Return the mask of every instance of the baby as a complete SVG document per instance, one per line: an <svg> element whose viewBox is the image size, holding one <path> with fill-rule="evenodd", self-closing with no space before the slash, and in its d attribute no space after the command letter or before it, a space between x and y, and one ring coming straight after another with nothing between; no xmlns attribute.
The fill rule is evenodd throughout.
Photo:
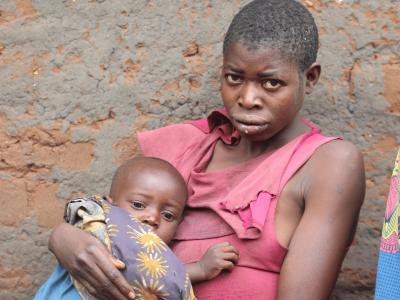
<svg viewBox="0 0 400 300"><path fill-rule="evenodd" d="M163 299L194 299L191 283L211 279L217 276L222 270L231 269L238 260L238 254L235 248L227 243L218 244L209 248L200 261L183 266L180 262L166 245L172 240L176 230L183 217L184 206L188 195L185 182L177 170L167 162L158 158L140 157L126 162L119 167L114 176L107 201L98 197L93 197L77 199L70 202L66 211L67 220L71 223L80 224L81 228L90 232L101 240L106 247L127 266L122 272L133 287L137 298L144 299L155 297ZM48 289L54 291L61 288L54 285L54 272L38 293L34 299L49 299ZM76 288L82 298L87 299L91 298L88 292L78 283L74 282ZM102 234L98 224L103 224L107 234ZM70 282L68 288L72 294L77 292ZM56 297L52 294L50 299L75 299L71 298Z"/></svg>

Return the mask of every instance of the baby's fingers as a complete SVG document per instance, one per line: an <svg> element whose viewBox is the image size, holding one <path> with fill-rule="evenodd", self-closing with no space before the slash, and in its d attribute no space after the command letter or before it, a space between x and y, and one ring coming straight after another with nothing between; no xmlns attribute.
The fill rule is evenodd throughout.
<svg viewBox="0 0 400 300"><path fill-rule="evenodd" d="M230 253L236 253L234 254L239 255L239 251L232 245L228 244L230 245L228 245L224 247L223 246L223 251L227 253L229 252Z"/></svg>
<svg viewBox="0 0 400 300"><path fill-rule="evenodd" d="M239 255L237 253L233 252L226 252L222 254L222 257L224 260L232 262L233 264L237 264L237 263L239 259Z"/></svg>
<svg viewBox="0 0 400 300"><path fill-rule="evenodd" d="M220 265L221 269L230 271L234 268L235 264L232 261L228 260L224 260L220 262Z"/></svg>

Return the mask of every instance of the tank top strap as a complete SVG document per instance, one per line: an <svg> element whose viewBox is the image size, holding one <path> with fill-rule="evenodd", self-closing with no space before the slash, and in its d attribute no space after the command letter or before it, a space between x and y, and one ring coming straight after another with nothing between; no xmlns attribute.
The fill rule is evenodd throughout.
<svg viewBox="0 0 400 300"><path fill-rule="evenodd" d="M298 144L294 151L290 160L286 167L280 180L277 194L279 195L286 184L292 177L310 158L316 150L320 146L333 140L339 140L343 138L339 137L328 137L324 136L318 132L314 132L314 127L310 134L304 137L302 141Z"/></svg>
<svg viewBox="0 0 400 300"><path fill-rule="evenodd" d="M319 129L311 123L307 121L307 125L312 129L294 141L289 151L282 151L279 156L284 164L276 165L277 169L273 168L276 172L275 180L271 175L271 185L259 186L256 197L251 197L250 205L236 206L235 200L228 203L222 203L224 209L230 211L231 215L225 218L235 230L238 237L248 239L256 239L260 237L264 229L264 225L268 216L274 218L276 207L281 192L287 183L292 177L308 160L314 153L318 147L330 141L340 139L340 137L326 137L321 134ZM243 226L239 225L234 217L236 212ZM274 220L271 224L275 224Z"/></svg>

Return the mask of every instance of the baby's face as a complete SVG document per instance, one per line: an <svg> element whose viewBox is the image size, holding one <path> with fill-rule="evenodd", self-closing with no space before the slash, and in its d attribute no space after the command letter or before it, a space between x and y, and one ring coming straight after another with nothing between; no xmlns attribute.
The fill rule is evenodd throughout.
<svg viewBox="0 0 400 300"><path fill-rule="evenodd" d="M144 223L152 226L155 232L162 240L168 244L172 239L181 220L186 200L186 187L174 177L166 172L149 169L144 169L140 174L130 173L119 186L118 192L114 196L113 200L116 205L126 210L132 215Z"/></svg>

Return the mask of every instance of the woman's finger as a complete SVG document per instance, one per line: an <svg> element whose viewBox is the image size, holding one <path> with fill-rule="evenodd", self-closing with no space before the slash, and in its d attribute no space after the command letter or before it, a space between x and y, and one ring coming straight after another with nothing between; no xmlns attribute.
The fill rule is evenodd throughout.
<svg viewBox="0 0 400 300"><path fill-rule="evenodd" d="M109 281L102 271L98 267L94 262L91 268L82 267L78 272L72 275L74 279L81 283L88 291L91 294L96 297L96 299L102 300L106 300L110 298L107 294L103 292L103 287L109 285L108 283Z"/></svg>
<svg viewBox="0 0 400 300"><path fill-rule="evenodd" d="M91 284L86 280L82 278L79 279L79 280L75 278L91 295L95 295L96 290L93 286L92 284Z"/></svg>
<svg viewBox="0 0 400 300"><path fill-rule="evenodd" d="M85 280L88 285L92 286L92 290L90 293L98 299L103 300L113 299L122 300L128 300L129 298L125 295L121 293L118 289L113 283L113 282L109 280L103 271L97 265L86 272L82 272L80 279L77 281L81 281L83 285ZM119 272L118 270L115 272Z"/></svg>
<svg viewBox="0 0 400 300"><path fill-rule="evenodd" d="M113 257L107 252L104 253L99 253L96 263L100 270L102 274L104 274L106 279L104 281L101 288L103 293L108 293L116 299L133 299L136 297L132 288L125 279L120 271L114 266L124 267L124 264Z"/></svg>
<svg viewBox="0 0 400 300"><path fill-rule="evenodd" d="M126 269L125 268L125 263L118 259L112 256L112 261L115 267L119 269L120 270Z"/></svg>

